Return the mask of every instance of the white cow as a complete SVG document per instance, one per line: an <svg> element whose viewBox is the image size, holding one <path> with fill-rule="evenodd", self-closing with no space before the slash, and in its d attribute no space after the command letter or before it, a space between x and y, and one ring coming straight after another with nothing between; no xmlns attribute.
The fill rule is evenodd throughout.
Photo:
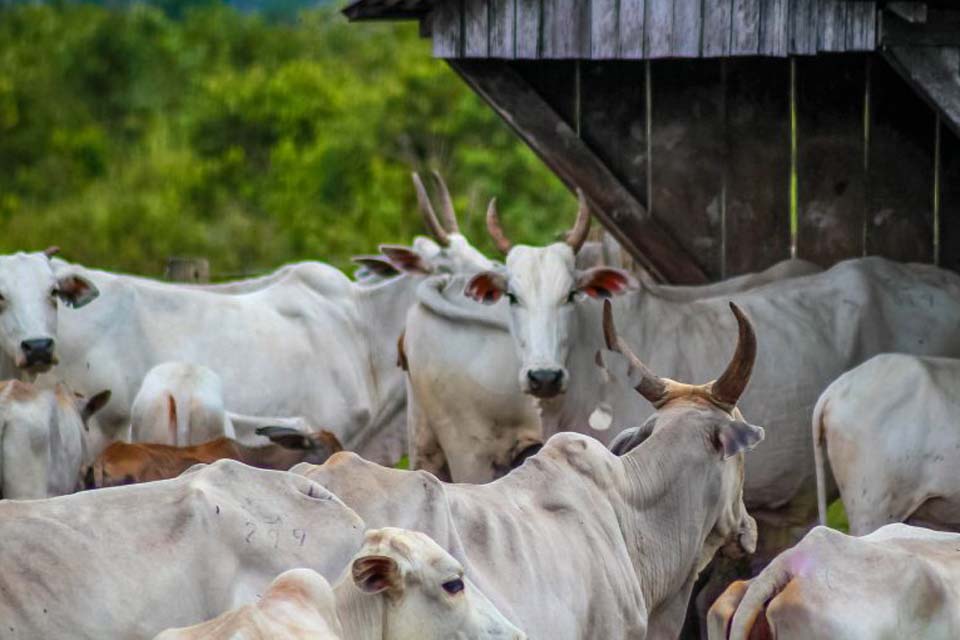
<svg viewBox="0 0 960 640"><path fill-rule="evenodd" d="M227 613L212 621L186 629L168 631L157 636L157 640L228 640L240 637L250 640L334 640L345 639L408 640L447 640L453 638L467 638L479 640L525 640L526 636L507 621L464 574L463 566L423 533L392 528L367 531L364 544L334 589L318 573L304 569L294 569L279 576L258 603Z"/></svg>
<svg viewBox="0 0 960 640"><path fill-rule="evenodd" d="M345 275L326 271L322 279L312 270L295 270L285 277L249 292L230 294L73 267L97 285L103 299L60 325L60 338L63 361L57 375L79 390L111 388L114 398L97 420L107 440L116 440L128 424L134 396L147 372L159 363L182 360L206 366L222 376L225 405L232 412L249 415L296 415L333 432L345 446L386 462L401 456L405 399L404 379L396 367L396 343L420 278L404 275L370 286L353 283ZM493 264L475 251L479 267Z"/></svg>
<svg viewBox="0 0 960 640"><path fill-rule="evenodd" d="M537 449L545 438L536 402L521 392L514 376L503 373L519 371L520 365L510 333L508 305L478 306L462 296L467 276L428 278L417 290L417 302L408 313L403 348L410 367L408 378L407 426L412 466L463 482L484 482L503 474ZM725 296L787 278L818 272L820 268L801 260L785 260L760 273L739 276L717 283L695 287L643 284L650 295L678 301ZM594 388L581 391L576 383L564 401L596 408L584 422L566 421L562 428L583 432L608 443L623 425L610 429L614 415L631 415L639 406L633 393L597 393ZM577 254L577 262L586 267L602 266L598 256ZM600 246L586 243L583 248L595 254ZM620 388L615 378L606 384L613 389ZM592 355L583 365L593 370ZM577 313L595 313L594 305ZM639 280L646 283L650 277L639 273Z"/></svg>
<svg viewBox="0 0 960 640"><path fill-rule="evenodd" d="M308 566L332 581L339 576L363 541L364 522L322 486L291 473L255 469L234 461L221 461L168 480L81 493L38 501L0 501L0 535L5 553L0 554L0 617L5 640L101 640L107 638L150 638L165 629L198 623L254 601L277 575L289 569Z"/></svg>
<svg viewBox="0 0 960 640"><path fill-rule="evenodd" d="M50 389L41 389L32 384L15 380L0 381L0 499L35 499L72 493L76 488L84 452L84 432L92 415L105 405L110 396L110 391L104 391L88 399L73 394L62 384Z"/></svg>
<svg viewBox="0 0 960 640"><path fill-rule="evenodd" d="M933 531L901 524L889 524L866 536L854 537L823 527L814 528L799 544L779 556L754 580L733 583L710 610L708 637L712 640L746 640L750 638L774 638L778 640L890 638L909 638L913 640L951 640L960 636L960 535Z"/></svg>
<svg viewBox="0 0 960 640"><path fill-rule="evenodd" d="M226 411L224 404L223 384L220 376L207 367L183 362L170 362L157 365L147 373L135 398L131 412L131 432L129 441L184 446L198 444L221 437L226 437L248 445L264 445L270 442L268 438L257 434L257 430L265 426L282 427L309 434L314 430L303 417L279 417L249 416Z"/></svg>
<svg viewBox="0 0 960 640"><path fill-rule="evenodd" d="M753 514L772 528L760 538L775 551L799 537L815 519L816 494L809 417L819 394L838 375L877 353L891 351L959 356L960 275L928 265L897 263L873 257L845 261L822 273L780 281L727 296L683 301L669 299L642 288L620 298L615 311L628 327L626 336L656 369L682 379L722 365L727 355L715 335L732 327L726 308L730 298L748 312L764 337L753 385L741 403L746 413L769 427L770 443L747 463L745 499ZM507 255L506 270L485 272L473 277L465 290L469 296L488 303L509 300L509 324L520 366L520 388L538 397L545 432L584 427L603 396L613 396L610 434L642 422L650 410L638 404L619 413L626 390L609 382L593 365L593 354L602 344L595 306L589 297L627 293L632 283L627 273L609 269L579 272L574 269L574 249L580 234L572 233L570 243L558 243L542 248L514 246ZM506 241L491 209L491 230L505 249ZM458 455L476 455L471 441ZM468 359L479 355L444 346ZM518 369L502 368L503 378ZM417 366L407 353L411 371Z"/></svg>
<svg viewBox="0 0 960 640"><path fill-rule="evenodd" d="M862 536L887 523L904 521L953 530L960 528L960 480L956 477L960 463L960 360L899 354L881 354L842 375L823 392L813 413L813 437L821 524L825 524L827 494L836 495L824 476L824 447L848 517L851 533Z"/></svg>
<svg viewBox="0 0 960 640"><path fill-rule="evenodd" d="M17 378L30 381L39 373L47 371L58 362L57 339L58 312L59 302L76 309L82 307L97 297L98 291L91 281L68 268L55 273L50 259L58 249L51 248L43 253L22 253L0 256L0 380Z"/></svg>
<svg viewBox="0 0 960 640"><path fill-rule="evenodd" d="M764 431L743 421L734 405L748 380L756 343L746 318L740 315L742 341L726 371L713 383L697 386L656 378L637 362L633 372L646 381L637 385L659 406L649 438L619 457L592 438L570 432L553 436L542 450L506 476L486 485L444 484L428 472L395 470L370 463L351 453L337 453L322 466L298 465L291 472L305 474L332 490L374 527L397 526L426 532L462 564L473 581L504 615L534 638L555 640L677 637L696 575L719 549L737 553L754 550L757 528L742 504L743 451L759 443Z"/></svg>

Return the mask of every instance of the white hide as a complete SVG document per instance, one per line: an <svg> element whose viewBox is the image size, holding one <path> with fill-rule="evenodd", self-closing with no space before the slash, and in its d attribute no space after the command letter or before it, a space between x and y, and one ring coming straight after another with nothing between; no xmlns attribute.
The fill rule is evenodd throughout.
<svg viewBox="0 0 960 640"><path fill-rule="evenodd" d="M887 523L908 521L954 530L960 527L960 432L960 360L899 354L882 354L843 374L823 392L814 410L813 433L821 516L821 523L825 520L827 494L835 495L823 476L824 449L842 498L852 534L862 536Z"/></svg>
<svg viewBox="0 0 960 640"><path fill-rule="evenodd" d="M75 395L61 384L51 389L41 389L29 383L13 380L0 382L0 498L13 499L33 499L57 496L73 492L76 488L83 460L85 423L109 398L109 393L98 394L89 400Z"/></svg>
<svg viewBox="0 0 960 640"><path fill-rule="evenodd" d="M4 637L52 640L102 640L106 638L150 638L165 629L195 624L254 601L277 575L291 568L310 567L331 581L341 574L363 541L364 522L327 489L294 474L256 469L228 459L183 474L176 479L84 492L41 501L0 501L0 537L7 552L0 555L0 613Z"/></svg>
<svg viewBox="0 0 960 640"><path fill-rule="evenodd" d="M782 553L753 580L733 583L712 607L708 619L708 637L712 640L746 640L763 617L777 640L805 640L809 638L830 638L834 640L858 640L862 638L909 638L919 640L949 640L960 636L960 553L960 534L937 532L901 524L890 524L865 537L854 537L823 527L816 527L794 547Z"/></svg>

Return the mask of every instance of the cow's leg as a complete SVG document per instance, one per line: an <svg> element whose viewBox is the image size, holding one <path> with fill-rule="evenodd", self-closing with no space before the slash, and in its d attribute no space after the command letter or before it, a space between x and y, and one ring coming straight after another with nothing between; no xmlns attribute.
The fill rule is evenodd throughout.
<svg viewBox="0 0 960 640"><path fill-rule="evenodd" d="M442 479L450 478L446 458L439 441L426 416L414 394L409 393L407 404L407 425L410 469L424 470L432 473ZM408 383L408 391L412 391L411 387Z"/></svg>

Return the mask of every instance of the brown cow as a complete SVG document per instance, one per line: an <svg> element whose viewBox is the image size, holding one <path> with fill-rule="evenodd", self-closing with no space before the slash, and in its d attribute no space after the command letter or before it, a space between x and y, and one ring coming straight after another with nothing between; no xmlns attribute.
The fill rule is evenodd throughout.
<svg viewBox="0 0 960 640"><path fill-rule="evenodd" d="M178 447L163 444L114 442L81 475L81 485L84 490L174 478L195 464L214 462L221 459L233 459L254 467L266 469L286 470L302 461L320 465L332 454L342 450L341 444L331 432L325 430L309 434L283 427L261 427L256 434L268 437L273 444L257 447L246 446L223 436L194 446Z"/></svg>

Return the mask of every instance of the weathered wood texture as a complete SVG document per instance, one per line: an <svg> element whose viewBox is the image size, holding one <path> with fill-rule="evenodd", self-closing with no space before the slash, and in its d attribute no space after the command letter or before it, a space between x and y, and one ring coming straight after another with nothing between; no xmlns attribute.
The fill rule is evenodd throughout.
<svg viewBox="0 0 960 640"><path fill-rule="evenodd" d="M960 77L957 70L960 65L960 56L956 48L941 48L914 46L899 46L890 48L885 54L887 59L921 96L941 111L947 126L953 129L955 134L960 135Z"/></svg>
<svg viewBox="0 0 960 640"><path fill-rule="evenodd" d="M724 217L725 223L725 277L758 271L790 256L790 198L789 194L790 152L789 62L785 60L753 58L726 61L726 126L727 150Z"/></svg>
<svg viewBox="0 0 960 640"><path fill-rule="evenodd" d="M649 210L652 216L668 229L697 261L711 279L721 278L723 273L722 254L723 171L725 164L725 147L723 106L724 94L720 60L701 61L663 60L651 62L652 102L651 127L651 183L653 192L649 197Z"/></svg>
<svg viewBox="0 0 960 640"><path fill-rule="evenodd" d="M813 54L823 51L873 51L876 46L877 2L861 0L439 0L433 9L432 30L435 56L447 58L470 57L569 59L641 59Z"/></svg>
<svg viewBox="0 0 960 640"><path fill-rule="evenodd" d="M672 282L689 283L706 282L703 271L672 235L661 226L631 192L626 189L601 159L597 157L537 91L507 64L501 62L460 60L449 63L479 95L486 100L568 186L578 186L583 189L595 214L633 256L660 276Z"/></svg>
<svg viewBox="0 0 960 640"><path fill-rule="evenodd" d="M796 81L798 221L797 256L827 267L844 258L863 254L863 230L866 211L866 181L864 157L864 96L866 77L866 56L855 55L829 56L796 60Z"/></svg>
<svg viewBox="0 0 960 640"><path fill-rule="evenodd" d="M869 198L867 218L867 253L882 255L896 260L925 262L933 260L933 216L935 113L914 93L903 79L885 62L878 59L871 69L871 124L869 170Z"/></svg>

